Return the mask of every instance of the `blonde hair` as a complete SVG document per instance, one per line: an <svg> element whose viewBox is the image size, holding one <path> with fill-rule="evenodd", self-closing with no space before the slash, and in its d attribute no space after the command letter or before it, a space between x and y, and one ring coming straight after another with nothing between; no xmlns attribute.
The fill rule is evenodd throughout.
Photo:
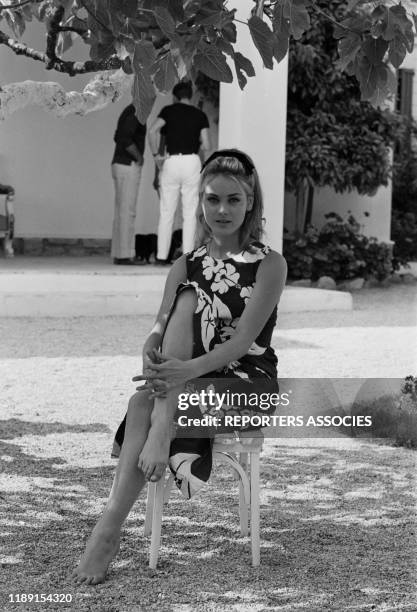
<svg viewBox="0 0 417 612"><path fill-rule="evenodd" d="M247 248L253 242L259 242L263 234L263 197L258 174L250 157L237 149L225 149L216 152L208 158L202 168L199 189L199 202L197 212L196 248L207 243L211 236L211 231L205 220L202 205L205 189L209 182L217 176L225 176L237 181L248 197L253 197L253 202L251 210L247 210L244 221L239 231L239 237L240 247Z"/></svg>

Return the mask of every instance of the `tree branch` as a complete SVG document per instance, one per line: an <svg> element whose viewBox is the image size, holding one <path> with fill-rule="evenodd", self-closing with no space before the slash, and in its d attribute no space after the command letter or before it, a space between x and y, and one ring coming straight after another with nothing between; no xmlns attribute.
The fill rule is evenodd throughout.
<svg viewBox="0 0 417 612"><path fill-rule="evenodd" d="M65 61L59 58L55 59L52 64L50 58L44 53L35 50L10 38L0 30L0 44L3 44L10 48L16 55L24 55L32 59L43 62L50 69L73 76L81 74L118 69L123 68L126 64L126 60L120 59L116 54L104 60L98 61L89 60L82 62Z"/></svg>
<svg viewBox="0 0 417 612"><path fill-rule="evenodd" d="M49 23L49 27L47 37L46 51L46 55L49 61L46 65L46 70L51 70L58 59L56 55L56 48L59 32L58 28L65 12L65 8L61 5L54 10L51 19Z"/></svg>
<svg viewBox="0 0 417 612"><path fill-rule="evenodd" d="M26 81L18 83L13 83L0 87L0 122L15 112L35 103L58 117L63 117L76 114L83 115L103 108L109 104L118 101L132 85L132 77L121 70L115 72L103 72L96 75L86 86L82 92L72 91L66 92L60 84L52 82L44 82Z"/></svg>
<svg viewBox="0 0 417 612"><path fill-rule="evenodd" d="M23 0L22 2L14 4L4 5L0 5L0 11L2 10L9 9L7 10L19 9L24 6L31 3L40 3L44 0Z"/></svg>
<svg viewBox="0 0 417 612"><path fill-rule="evenodd" d="M312 2L311 6L316 12L324 17L338 27L339 27L344 30L352 32L356 34L361 35L362 34L346 26L342 25L321 9L313 2Z"/></svg>
<svg viewBox="0 0 417 612"><path fill-rule="evenodd" d="M77 34L81 37L83 37L87 35L88 31L88 29L83 29L70 26L60 26L57 28L58 32L73 32Z"/></svg>

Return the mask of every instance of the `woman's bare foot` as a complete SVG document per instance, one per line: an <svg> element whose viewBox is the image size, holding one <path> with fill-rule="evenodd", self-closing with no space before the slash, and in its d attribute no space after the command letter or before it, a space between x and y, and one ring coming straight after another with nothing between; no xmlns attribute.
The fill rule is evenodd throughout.
<svg viewBox="0 0 417 612"><path fill-rule="evenodd" d="M167 463L168 465L170 444L172 437L172 429L166 418L162 418L153 422L149 431L148 436L139 458L138 466L143 472L146 479L154 482L159 480L163 476Z"/></svg>
<svg viewBox="0 0 417 612"><path fill-rule="evenodd" d="M108 567L111 561L117 554L119 549L120 537L113 532L98 529L94 529L87 543L86 548L77 568L73 572L71 576L72 580L77 583L83 583L91 585L95 585L104 582Z"/></svg>

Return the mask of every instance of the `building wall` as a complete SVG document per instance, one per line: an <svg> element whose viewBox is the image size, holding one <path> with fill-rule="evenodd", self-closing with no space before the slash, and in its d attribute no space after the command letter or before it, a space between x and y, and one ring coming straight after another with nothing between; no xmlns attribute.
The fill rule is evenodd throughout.
<svg viewBox="0 0 417 612"><path fill-rule="evenodd" d="M316 189L312 219L312 223L319 228L326 222L325 215L330 212L336 212L345 218L351 212L362 226L363 233L368 236L374 236L382 241L390 241L392 187L390 183L387 187L380 187L374 196L361 196L355 191L348 193L339 194L329 187ZM286 192L284 210L284 227L291 232L295 226L295 198L294 194ZM413 93L413 116L417 118L417 46L413 53L407 56L401 68L410 68L415 70ZM369 213L368 218L364 213Z"/></svg>
<svg viewBox="0 0 417 612"><path fill-rule="evenodd" d="M125 95L123 99L101 110L84 116L71 116L59 119L37 106L31 106L16 112L0 124L0 182L13 185L15 189L16 236L25 238L85 238L106 239L111 237L114 193L110 165L114 147L113 136L119 114L130 101L130 95ZM1 84L28 80L43 81L48 80L60 83L66 91L81 91L93 75L71 77L54 72L46 73L42 63L21 56L17 57L5 47L0 46L0 64ZM150 233L156 231L159 205L156 192L152 186L154 175L154 163L147 144L137 211L136 233ZM25 43L38 50L44 50L44 32L39 24L33 22L24 37ZM172 101L171 95L159 95L148 123L156 116L162 106ZM68 51L68 59L85 60L85 50L80 46ZM214 120L215 112L209 108L213 145L217 145L217 125ZM176 225L180 223L180 212L178 211Z"/></svg>
<svg viewBox="0 0 417 612"><path fill-rule="evenodd" d="M362 233L369 237L375 237L382 241L390 241L391 191L391 186L379 188L375 196L361 196L355 191L338 194L330 188L316 188L315 193L312 220L312 224L319 228L323 226L326 221L325 215L332 212L336 212L345 218L351 213L360 224ZM286 192L285 199L284 227L290 231L295 225L295 195Z"/></svg>
<svg viewBox="0 0 417 612"><path fill-rule="evenodd" d="M236 82L229 84L221 83L219 143L220 147L237 147L248 153L253 159L259 174L263 194L264 204L265 232L264 241L278 251L282 251L284 192L286 100L288 64L286 58L272 70L268 70L263 67L261 59L250 37L248 27L237 22L239 46L242 53L252 61L257 77L249 78L243 92ZM237 15L241 20L246 19L253 7L253 0L240 0Z"/></svg>
<svg viewBox="0 0 417 612"><path fill-rule="evenodd" d="M416 45L414 50L412 54L407 55L402 66L400 67L411 69L415 71L413 82L412 110L413 116L417 121L417 40Z"/></svg>

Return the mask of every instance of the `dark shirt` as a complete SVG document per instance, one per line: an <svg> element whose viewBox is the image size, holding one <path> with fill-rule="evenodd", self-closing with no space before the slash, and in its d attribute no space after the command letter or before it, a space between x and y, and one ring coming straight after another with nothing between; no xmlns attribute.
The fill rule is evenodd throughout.
<svg viewBox="0 0 417 612"><path fill-rule="evenodd" d="M135 143L142 157L139 160L139 164L143 165L143 155L145 147L146 125L141 124L138 120L135 114L135 108L133 104L129 104L122 112L118 120L117 127L114 137L116 145L112 161L114 163L130 165L134 158L125 148Z"/></svg>
<svg viewBox="0 0 417 612"><path fill-rule="evenodd" d="M183 154L193 154L198 153L200 146L200 134L202 129L210 127L206 114L199 109L189 104L179 103L175 103L163 108L158 116L164 120L165 124L163 128L165 136L167 152L172 155L180 153Z"/></svg>

